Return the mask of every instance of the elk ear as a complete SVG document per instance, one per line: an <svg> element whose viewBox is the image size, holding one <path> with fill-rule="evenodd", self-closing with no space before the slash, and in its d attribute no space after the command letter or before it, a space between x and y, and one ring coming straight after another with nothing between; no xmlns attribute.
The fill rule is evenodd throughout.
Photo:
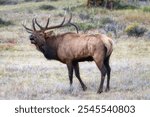
<svg viewBox="0 0 150 117"><path fill-rule="evenodd" d="M54 32L52 31L48 31L50 32L46 32L45 35L45 39L47 39L53 36L54 34Z"/></svg>

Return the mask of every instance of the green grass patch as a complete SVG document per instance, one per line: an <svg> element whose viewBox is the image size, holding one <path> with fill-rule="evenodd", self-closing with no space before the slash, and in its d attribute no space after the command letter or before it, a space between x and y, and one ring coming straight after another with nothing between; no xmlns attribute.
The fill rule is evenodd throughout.
<svg viewBox="0 0 150 117"><path fill-rule="evenodd" d="M146 6L148 7L144 7L141 9L145 12L150 12L150 6Z"/></svg>
<svg viewBox="0 0 150 117"><path fill-rule="evenodd" d="M132 9L130 10L138 9L138 7L133 5L127 4L117 4L119 5L115 6L115 9L119 10L123 10L128 9L126 10Z"/></svg>
<svg viewBox="0 0 150 117"><path fill-rule="evenodd" d="M77 24L79 27L79 29L85 31L96 28L98 26L93 23L77 23Z"/></svg>

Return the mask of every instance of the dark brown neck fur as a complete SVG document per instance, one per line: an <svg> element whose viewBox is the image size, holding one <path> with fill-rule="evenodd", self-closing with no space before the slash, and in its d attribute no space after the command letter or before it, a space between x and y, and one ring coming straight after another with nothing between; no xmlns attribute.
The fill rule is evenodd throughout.
<svg viewBox="0 0 150 117"><path fill-rule="evenodd" d="M41 50L43 51L41 51L44 55L46 58L52 60L50 59L54 60L58 60L57 53L57 40L55 36L52 36L52 38L51 36L49 40L47 37L46 41L47 40L45 45L41 47Z"/></svg>

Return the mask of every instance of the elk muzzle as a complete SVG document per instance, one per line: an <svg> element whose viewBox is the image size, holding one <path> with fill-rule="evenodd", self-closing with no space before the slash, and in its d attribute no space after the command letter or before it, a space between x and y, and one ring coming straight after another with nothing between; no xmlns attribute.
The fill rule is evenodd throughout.
<svg viewBox="0 0 150 117"><path fill-rule="evenodd" d="M29 38L31 42L31 44L36 44L35 40L33 35L30 35Z"/></svg>

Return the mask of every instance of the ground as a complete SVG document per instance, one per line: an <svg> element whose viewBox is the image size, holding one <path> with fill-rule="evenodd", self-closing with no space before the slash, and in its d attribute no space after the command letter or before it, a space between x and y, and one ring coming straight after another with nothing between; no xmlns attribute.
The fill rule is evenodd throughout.
<svg viewBox="0 0 150 117"><path fill-rule="evenodd" d="M80 68L81 76L83 80L87 87L87 91L83 91L76 77L74 75L73 91L70 91L69 81L68 76L68 72L66 66L60 62L47 60L44 57L30 42L28 38L29 34L27 34L21 25L22 21L26 20L29 27L31 20L34 16L46 19L48 12L51 16L52 24L57 23L62 20L61 13L63 13L62 7L59 7L60 4L67 8L65 0L50 3L48 3L56 7L58 7L57 10L47 11L49 10L39 10L39 6L46 4L46 2L30 3L24 3L13 5L0 6L0 16L7 21L11 20L14 24L9 26L1 27L0 30L0 99L101 99L99 100L106 99L150 99L150 64L149 60L150 56L150 40L144 37L138 37L140 38L123 36L117 39L113 37L114 43L114 49L113 53L111 57L110 64L112 69L110 85L110 91L99 94L96 93L98 89L100 82L100 73L94 62L84 62L80 63ZM111 11L114 15L115 18L124 13L126 18L125 22L132 22L132 21L136 15L135 13L132 17L128 17L131 11ZM79 0L76 4L69 2L70 6L74 7L79 5L81 7L80 4L85 4ZM70 29L68 28L56 30L57 33L66 32ZM98 33L96 27L95 29L85 33ZM142 19L144 24L148 24L150 20ZM103 16L107 15L111 12L106 10ZM75 15L83 8L74 11ZM115 20L119 21L118 22L122 20L122 16ZM81 21L76 17L74 21ZM100 9L101 13L104 11ZM132 11L136 13L138 11ZM81 30L80 33L84 33ZM148 30L150 28L147 26ZM146 14L150 15L149 13Z"/></svg>

